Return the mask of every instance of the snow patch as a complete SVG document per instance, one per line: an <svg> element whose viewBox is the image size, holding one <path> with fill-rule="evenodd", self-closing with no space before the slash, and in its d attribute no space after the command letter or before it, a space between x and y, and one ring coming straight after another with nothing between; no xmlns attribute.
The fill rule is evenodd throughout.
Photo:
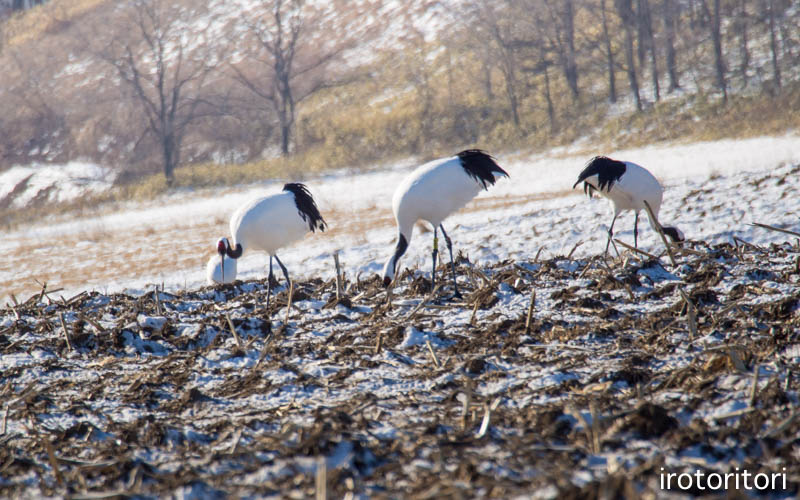
<svg viewBox="0 0 800 500"><path fill-rule="evenodd" d="M61 203L73 201L85 196L97 194L107 191L112 187L115 175L110 169L90 162L75 161L62 165L36 164L28 166L15 166L0 174L0 204L19 209L25 208L34 203Z"/></svg>

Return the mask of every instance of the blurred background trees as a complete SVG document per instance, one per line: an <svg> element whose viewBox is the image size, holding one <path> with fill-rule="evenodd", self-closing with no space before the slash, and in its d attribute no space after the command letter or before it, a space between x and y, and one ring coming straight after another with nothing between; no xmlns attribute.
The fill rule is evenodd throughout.
<svg viewBox="0 0 800 500"><path fill-rule="evenodd" d="M182 164L198 173L277 160L307 171L344 166L361 166L411 155L428 157L469 147L533 149L583 140L612 144L715 134L728 136L791 124L791 109L797 109L800 53L800 4L791 0L583 0L413 1L401 6L379 1L310 3L302 0L238 0L234 2L175 0L137 0L129 3L106 0L53 0L21 12L39 2L0 1L0 64L5 70L0 75L0 170L16 164L87 159L112 166L124 181L159 172L171 183Z"/></svg>
<svg viewBox="0 0 800 500"><path fill-rule="evenodd" d="M148 136L155 145L167 184L171 185L174 179L174 170L180 163L183 143L189 129L202 117L215 115L212 91L205 86L213 82L220 60L216 45L210 40L209 26L192 22L198 13L167 0L133 0L122 5L123 12L113 29L101 32L99 36L85 42L95 56L113 69L123 98L128 98L140 117L138 127L136 123L131 124L139 135L138 144ZM120 37L115 34L127 30L128 36Z"/></svg>

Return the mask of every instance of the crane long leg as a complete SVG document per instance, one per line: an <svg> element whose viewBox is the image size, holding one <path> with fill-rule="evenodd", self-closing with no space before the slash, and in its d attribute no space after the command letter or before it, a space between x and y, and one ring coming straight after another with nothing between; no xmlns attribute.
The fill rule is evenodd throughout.
<svg viewBox="0 0 800 500"><path fill-rule="evenodd" d="M608 238L605 253L606 255L608 252L609 246L612 240L613 234L613 227L616 220L619 214L617 213L616 212L612 221L611 225L608 230Z"/></svg>
<svg viewBox="0 0 800 500"><path fill-rule="evenodd" d="M438 252L438 228L434 226L433 252L432 250L432 264L431 285L431 289L435 288L436 268L436 263Z"/></svg>
<svg viewBox="0 0 800 500"><path fill-rule="evenodd" d="M451 269L454 288L454 297L460 298L462 297L459 291L457 286L456 277L452 247L452 243L443 226L440 223L440 227L444 236L446 243L450 256Z"/></svg>
<svg viewBox="0 0 800 500"><path fill-rule="evenodd" d="M287 283L287 287L289 286L290 280L287 269L278 257L279 256L275 255L275 259L279 265L283 273Z"/></svg>
<svg viewBox="0 0 800 500"><path fill-rule="evenodd" d="M272 255L270 255L269 258L269 263L268 286L268 292L266 306L267 313L269 316L269 306L271 291L271 285L273 278L272 260Z"/></svg>
<svg viewBox="0 0 800 500"><path fill-rule="evenodd" d="M634 243L635 243L634 247L638 249L638 227L639 213L637 210L635 213L634 238Z"/></svg>

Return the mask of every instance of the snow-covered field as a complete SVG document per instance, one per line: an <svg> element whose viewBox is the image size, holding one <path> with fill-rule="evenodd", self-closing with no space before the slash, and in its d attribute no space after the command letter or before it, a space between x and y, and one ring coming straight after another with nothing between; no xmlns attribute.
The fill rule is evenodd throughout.
<svg viewBox="0 0 800 500"><path fill-rule="evenodd" d="M388 297L376 275L390 251L395 233L388 208L392 190L410 166L403 165L359 175L341 172L308 181L332 230L310 236L280 256L296 279L292 307L282 282L267 312L263 272L264 256L248 256L239 266L243 283L203 288L203 267L235 206L257 193L280 188L280 183L211 193L183 193L118 213L26 229L5 237L0 249L15 258L2 272L4 284L30 280L43 268L57 269L70 280L47 278L52 293L30 286L13 307L0 308L0 497L73 496L77 497L282 498L337 497L674 498L685 492L663 489L663 474L786 473L767 494L775 498L795 497L800 479L798 372L800 368L800 245L794 236L749 225L757 221L797 232L800 228L800 137L788 136L606 153L649 166L668 185L660 219L679 225L689 239L672 264L624 252L621 258L601 258L611 214L606 204L569 191L586 158L567 151L533 157L521 154L498 158L511 174L445 224L461 255L457 269L464 300L428 296L429 234L416 233L392 296ZM663 245L643 222L639 247L659 255ZM346 277L338 299L330 254L339 249ZM616 237L632 240L632 215L617 220ZM168 290L154 293L145 286L164 280Z"/></svg>
<svg viewBox="0 0 800 500"><path fill-rule="evenodd" d="M171 194L153 201L95 217L68 218L53 224L40 223L12 231L0 239L0 253L12 257L0 261L0 297L5 303L13 292L19 299L39 291L43 282L51 289L62 288L65 297L86 289L104 292L144 290L153 285L165 284L167 290L194 288L205 283L204 265L213 252L216 239L228 233L229 214L248 199L279 190L286 179L269 184ZM782 197L782 187L766 182L754 186L747 183L772 175L778 167L800 163L800 136L785 136L654 147L601 153L636 162L652 170L667 186L660 220L677 224L691 238L715 242L730 241L732 236L763 243L777 240L780 236L747 224L760 221L798 229L798 208L792 195ZM499 155L498 162L511 173L461 212L444 222L456 248L468 254L475 263L484 264L507 258L523 259L532 257L542 248L542 256L565 254L582 241L574 256L593 255L603 248L612 213L604 201L586 199L579 189L570 189L589 156L564 149L538 155ZM395 233L390 201L394 187L414 165L409 162L362 174L343 171L305 181L317 199L331 231L312 235L279 255L294 277L331 277L333 251L338 251L348 273L365 276L379 271L391 252ZM422 265L429 257L431 236L417 231L403 262L408 267ZM242 280L265 276L266 259L263 254L246 254L239 265L239 275ZM619 237L632 240L632 214L622 215L615 228ZM642 234L644 248L658 247L658 239L644 222ZM717 175L741 186L739 190L725 195ZM686 204L686 195L697 189L709 190ZM69 184L72 196L76 195L73 184Z"/></svg>
<svg viewBox="0 0 800 500"><path fill-rule="evenodd" d="M77 161L54 167L42 164L27 166L16 166L0 173L0 207L21 209L39 204L45 204L73 202L84 196L102 193L112 186L114 177L110 170L89 162Z"/></svg>

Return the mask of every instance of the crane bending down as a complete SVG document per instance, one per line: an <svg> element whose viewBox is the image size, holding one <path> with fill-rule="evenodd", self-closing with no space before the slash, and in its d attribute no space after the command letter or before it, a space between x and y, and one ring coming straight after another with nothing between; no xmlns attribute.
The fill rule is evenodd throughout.
<svg viewBox="0 0 800 500"><path fill-rule="evenodd" d="M649 205L657 219L662 200L663 188L657 179L646 169L632 162L614 160L604 156L597 156L589 161L573 186L573 189L583 182L584 191L590 198L596 190L603 197L609 200L613 207L614 215L608 231L608 237L605 253L607 253L613 234L614 223L621 212L631 210L635 211L634 232L634 246L638 249L638 228L639 212L645 208L645 200ZM662 231L675 242L684 241L684 234L675 226L663 226ZM655 230L657 221L650 220L651 227Z"/></svg>
<svg viewBox="0 0 800 500"><path fill-rule="evenodd" d="M249 201L236 210L230 219L230 229L233 240L233 246L225 236L217 241L217 256L213 256L207 267L209 282L226 283L232 282L236 278L237 270L236 261L246 251L263 251L269 255L269 265L267 307L268 309L273 274L272 267L273 258L277 261L288 283L289 279L288 271L277 255L278 250L300 239L308 232L324 231L327 226L311 194L306 186L300 183L286 183L281 192Z"/></svg>
<svg viewBox="0 0 800 500"><path fill-rule="evenodd" d="M434 227L431 283L435 286L436 263L438 252L438 230L441 229L449 252L455 297L461 297L457 286L451 240L445 231L442 222L446 217L464 206L482 190L495 183L498 176L509 176L496 162L494 158L482 150L473 149L463 151L452 157L432 161L418 167L403 180L397 188L393 196L393 211L398 229L398 233L395 251L386 262L383 269L384 286L389 286L395 276L400 258L406 251L412 236L414 223L419 220L425 220Z"/></svg>

